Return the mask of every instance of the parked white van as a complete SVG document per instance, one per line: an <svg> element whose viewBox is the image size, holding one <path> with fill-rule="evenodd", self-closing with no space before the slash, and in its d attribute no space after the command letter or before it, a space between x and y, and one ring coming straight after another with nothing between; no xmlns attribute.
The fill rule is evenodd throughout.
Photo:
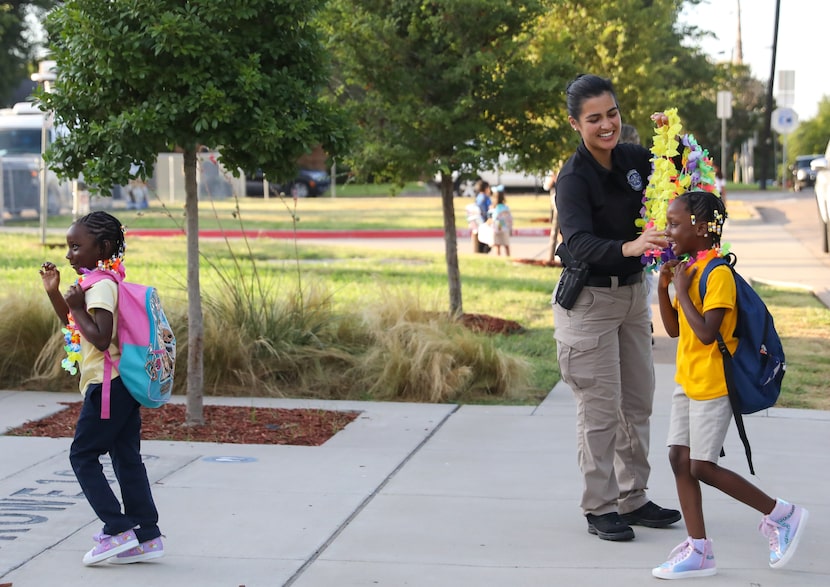
<svg viewBox="0 0 830 587"><path fill-rule="evenodd" d="M536 175L512 170L513 166L510 163L510 158L502 153L499 158L499 167L489 170L473 170L453 173L453 186L455 195L461 197L476 197L475 185L479 178L492 186L503 185L508 191L523 191L533 193L540 193L543 189L543 185L545 181L545 175ZM433 178L436 185L440 185L440 173Z"/></svg>
<svg viewBox="0 0 830 587"><path fill-rule="evenodd" d="M24 102L9 108L0 110L0 164L2 168L3 208L13 216L19 216L23 210L40 211L40 172L42 157L41 143L45 114L32 103ZM57 216L63 208L71 205L71 182L61 182L52 171L47 171L47 190L48 214ZM51 142L55 136L55 129L48 129L47 141Z"/></svg>

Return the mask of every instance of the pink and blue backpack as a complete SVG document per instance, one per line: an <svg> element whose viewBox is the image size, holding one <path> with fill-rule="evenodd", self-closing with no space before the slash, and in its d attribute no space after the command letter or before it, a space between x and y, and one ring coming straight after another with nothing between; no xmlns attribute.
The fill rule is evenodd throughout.
<svg viewBox="0 0 830 587"><path fill-rule="evenodd" d="M101 280L110 279L118 284L117 316L117 335L121 356L120 361L112 361L109 351L105 351L104 380L102 391L102 420L110 417L110 386L112 367L116 368L126 388L137 402L145 407L156 408L168 403L172 394L176 354L176 339L161 305L157 290L153 287L125 281L121 271L96 269L85 274L80 286L85 290Z"/></svg>

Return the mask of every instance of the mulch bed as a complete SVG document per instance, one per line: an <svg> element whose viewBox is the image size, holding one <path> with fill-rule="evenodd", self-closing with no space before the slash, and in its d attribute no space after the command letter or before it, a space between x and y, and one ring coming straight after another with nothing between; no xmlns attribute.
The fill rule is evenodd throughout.
<svg viewBox="0 0 830 587"><path fill-rule="evenodd" d="M199 426L185 426L185 406L180 404L169 404L157 409L142 408L142 440L158 440L244 444L320 446L355 419L360 412L311 409L292 409L206 405L203 412L206 424ZM75 425L82 405L80 401L63 404L66 408L48 417L27 423L6 433L6 435L57 438L74 436Z"/></svg>

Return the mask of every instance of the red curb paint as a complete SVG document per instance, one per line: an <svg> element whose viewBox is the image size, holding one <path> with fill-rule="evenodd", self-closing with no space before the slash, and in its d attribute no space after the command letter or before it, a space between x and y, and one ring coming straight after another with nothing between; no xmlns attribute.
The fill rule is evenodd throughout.
<svg viewBox="0 0 830 587"><path fill-rule="evenodd" d="M290 230L232 230L228 231L214 230L203 230L199 232L201 238L239 238L310 239L334 239L417 238L443 238L444 234L443 230L435 229L422 229L420 230L303 230L294 232ZM185 231L174 229L129 229L128 236L168 237L183 236ZM549 236L549 229L518 229L513 231L513 236ZM470 230L457 230L457 237L470 237Z"/></svg>

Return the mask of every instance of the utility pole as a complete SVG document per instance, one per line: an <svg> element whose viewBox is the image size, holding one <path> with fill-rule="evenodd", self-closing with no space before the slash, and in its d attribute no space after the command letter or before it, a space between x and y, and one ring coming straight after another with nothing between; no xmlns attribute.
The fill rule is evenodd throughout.
<svg viewBox="0 0 830 587"><path fill-rule="evenodd" d="M773 87L776 64L779 22L780 6L780 0L776 0L774 27L770 75L767 88L765 119L764 130L762 142L763 147L761 151L761 182L760 189L765 191L767 182L769 169L770 150L772 149L771 124L773 105Z"/></svg>

